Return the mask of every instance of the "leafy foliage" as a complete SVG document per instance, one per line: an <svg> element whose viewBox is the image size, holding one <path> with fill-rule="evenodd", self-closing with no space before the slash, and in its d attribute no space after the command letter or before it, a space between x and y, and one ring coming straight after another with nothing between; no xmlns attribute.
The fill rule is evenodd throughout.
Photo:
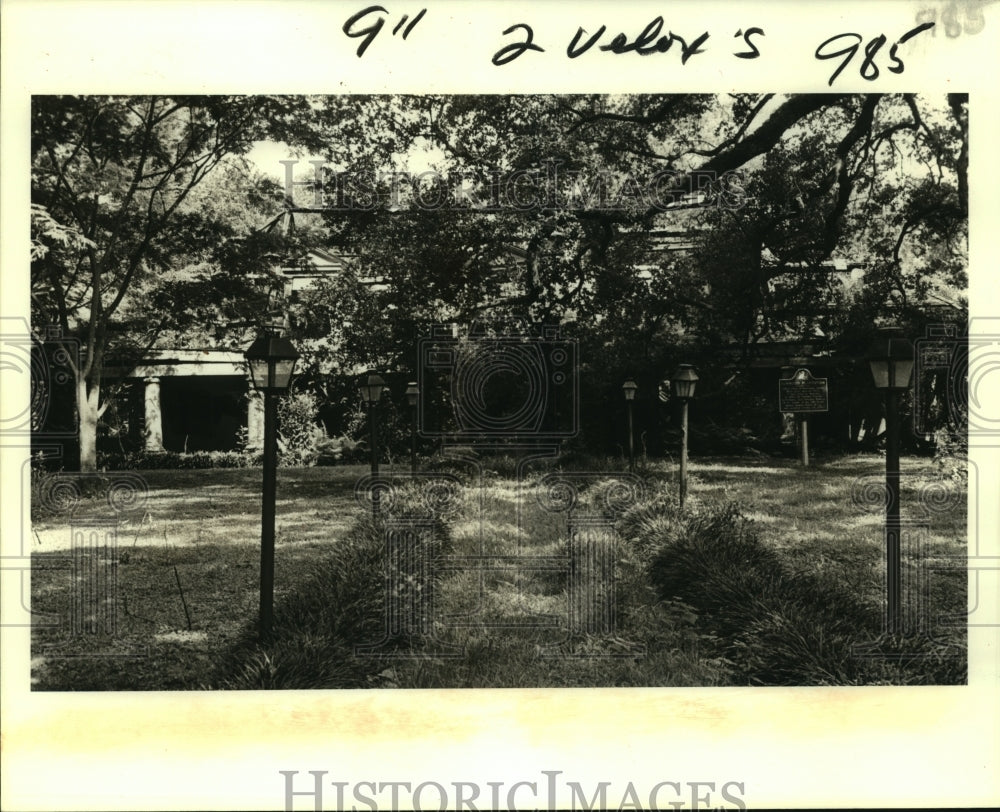
<svg viewBox="0 0 1000 812"><path fill-rule="evenodd" d="M315 465L323 456L334 458L342 455L342 445L335 440L328 438L324 429L318 422L318 403L315 395L307 391L298 391L289 394L281 398L278 405L279 430L278 445L281 464L294 467Z"/></svg>
<svg viewBox="0 0 1000 812"><path fill-rule="evenodd" d="M100 392L105 371L112 363L126 366L144 353L167 327L184 332L226 293L216 289L204 265L192 273L183 268L205 262L216 248L239 233L238 200L247 206L248 195L199 195L195 192L234 156L245 153L256 140L269 137L296 138L294 123L312 110L308 97L174 97L34 96L32 114L32 196L33 212L32 319L35 326L58 325L65 336L79 339L83 352L70 360L76 382L81 466L92 470L96 464L96 425L108 402ZM242 182L234 164L229 164L216 191ZM249 208L263 204L268 192L258 184L249 196ZM236 292L230 279L229 301L243 299L245 287Z"/></svg>
<svg viewBox="0 0 1000 812"><path fill-rule="evenodd" d="M354 273L325 281L291 308L290 323L304 350L303 368L330 413L323 419L343 425L351 411L348 377L369 366L406 377L415 370L414 344L432 322L525 316L533 324L557 324L580 341L586 379L582 412L602 413L613 383L630 374L653 387L680 360L711 367L724 348L740 348L736 363L746 370L766 342L820 338L826 352L856 353L876 323L896 319L916 335L945 308L957 322L965 318L968 190L968 100L963 96L770 94L630 96L395 96L35 97L32 119L32 299L35 324L57 324L84 347L75 369L84 462L93 466L95 425L107 403L100 384L110 366L126 367L156 343L208 344L217 325L235 347L275 304L274 258L297 262L310 245L329 244L352 258ZM321 228L290 235L254 230L283 206L295 208L274 184L253 176L239 157L263 139L327 157L323 189L294 191L333 204ZM584 428L604 454L618 442L604 419Z"/></svg>
<svg viewBox="0 0 1000 812"><path fill-rule="evenodd" d="M702 625L717 634L722 653L733 664L735 680L756 685L904 684L918 683L961 684L966 680L963 656L953 647L944 652L935 641L919 636L892 641L880 638L879 610L840 585L815 573L791 571L779 553L766 544L735 503L690 515L680 522L648 517L631 523L639 545L647 549L655 542L660 545L648 572L661 598L682 601L698 612ZM880 640L883 656L865 657L863 648Z"/></svg>
<svg viewBox="0 0 1000 812"><path fill-rule="evenodd" d="M332 548L325 559L316 562L311 573L297 591L278 603L275 609L273 640L257 644L249 629L223 662L215 687L233 689L269 689L381 687L386 681L381 675L386 661L354 653L355 646L378 643L386 633L385 580L387 572L385 526L366 514L357 518L351 530ZM431 566L419 576L424 579L441 577L434 564L452 549L448 526L440 516L432 516L433 530L427 538ZM420 605L420 592L429 586L418 579L406 581L404 588L413 593L403 603ZM399 508L420 506L415 493L404 492L395 494ZM405 633L385 642L389 645L421 645L422 639L410 639Z"/></svg>
<svg viewBox="0 0 1000 812"><path fill-rule="evenodd" d="M630 374L650 390L681 360L708 370L705 389L732 403L732 364L747 370L768 341L816 342L825 354L862 352L874 325L893 320L917 336L931 320L964 319L967 252L967 99L957 94L943 99L908 95L814 96L669 96L639 94L623 96L480 96L358 97L355 115L334 126L341 134L323 188L338 190L337 207L326 217L327 242L350 255L357 274L319 286L297 310L297 328L307 341L314 368L336 375L368 366L409 374L415 368L414 342L435 321L471 322L524 316L534 324L556 324L581 343L583 413L602 417L584 428L594 450L611 451L617 442L605 412L619 381ZM347 178L369 179L352 190Z"/></svg>

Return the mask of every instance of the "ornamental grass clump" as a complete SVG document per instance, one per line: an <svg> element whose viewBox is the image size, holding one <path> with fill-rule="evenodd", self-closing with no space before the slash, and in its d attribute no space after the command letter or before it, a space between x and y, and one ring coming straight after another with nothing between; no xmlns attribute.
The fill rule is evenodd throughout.
<svg viewBox="0 0 1000 812"><path fill-rule="evenodd" d="M215 687L230 689L356 688L385 684L386 662L378 657L399 648L418 652L428 629L426 613L441 570L434 564L451 550L451 538L445 519L422 507L415 488L393 494L393 512L375 520L369 512L360 513L350 531L335 541L328 556L317 562L296 591L276 601L272 638L262 643L256 640L256 628L250 628L227 658ZM399 615L399 607L411 617L390 624L389 614ZM418 532L394 532L400 522ZM387 543L387 529L392 540Z"/></svg>
<svg viewBox="0 0 1000 812"><path fill-rule="evenodd" d="M735 503L684 517L673 524L657 523L654 516L633 517L629 527L641 548L660 543L647 571L661 599L682 602L697 612L702 630L716 636L720 655L733 665L732 677L735 684L760 685L845 685L963 681L960 661L940 657L940 665L927 669L926 640L897 641L892 659L873 657L864 652L879 640L883 625L879 607L859 598L824 574L791 570L780 552L766 544Z"/></svg>

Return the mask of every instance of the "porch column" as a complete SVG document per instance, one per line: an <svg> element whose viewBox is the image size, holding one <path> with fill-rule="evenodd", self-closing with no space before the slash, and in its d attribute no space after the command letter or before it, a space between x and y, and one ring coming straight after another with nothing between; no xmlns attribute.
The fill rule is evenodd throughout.
<svg viewBox="0 0 1000 812"><path fill-rule="evenodd" d="M160 377L148 377L144 379L145 388L144 393L144 446L146 451L163 451L162 420L160 398Z"/></svg>
<svg viewBox="0 0 1000 812"><path fill-rule="evenodd" d="M247 429L247 448L255 450L263 449L264 435L264 401L262 393L251 387L248 396Z"/></svg>

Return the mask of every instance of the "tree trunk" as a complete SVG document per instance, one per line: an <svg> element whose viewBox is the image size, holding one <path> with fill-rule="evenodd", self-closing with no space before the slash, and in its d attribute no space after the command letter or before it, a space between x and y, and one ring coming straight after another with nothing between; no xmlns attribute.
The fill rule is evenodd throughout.
<svg viewBox="0 0 1000 812"><path fill-rule="evenodd" d="M97 427L99 415L98 407L100 390L99 385L93 384L89 386L85 379L77 382L77 407L79 446L79 466L80 472L92 472L97 470Z"/></svg>

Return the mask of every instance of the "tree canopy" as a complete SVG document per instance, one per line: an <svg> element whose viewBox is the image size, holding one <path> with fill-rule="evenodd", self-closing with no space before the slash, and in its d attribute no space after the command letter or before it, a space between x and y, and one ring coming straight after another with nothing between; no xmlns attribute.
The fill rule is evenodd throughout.
<svg viewBox="0 0 1000 812"><path fill-rule="evenodd" d="M519 311L537 319L596 325L611 320L621 334L636 330L651 337L671 324L698 338L742 342L840 331L847 301L867 315L914 320L930 301L960 303L965 280L967 200L967 115L964 97L806 95L780 98L766 94L723 96L552 96L366 97L358 100L359 116L338 126L349 128L328 154L333 172L323 193L330 241L356 258L362 276L379 276L387 284L376 297L403 341L418 323L440 317L468 320L485 311ZM864 283L848 293L821 272L830 260L863 270ZM412 173L401 183L390 175L422 152L434 172ZM664 251L663 232L687 235L690 251Z"/></svg>
<svg viewBox="0 0 1000 812"><path fill-rule="evenodd" d="M100 393L109 352L152 346L161 331L171 325L181 328L196 309L176 295L185 284L169 285L170 273L208 257L240 230L235 213L195 194L228 160L245 153L256 140L276 137L291 141L303 135L299 123L311 114L310 100L300 97L149 97L35 96L32 111L32 315L34 325L58 324L65 336L77 339L82 352L70 359L75 379L82 468L95 467L96 422L109 403Z"/></svg>
<svg viewBox="0 0 1000 812"><path fill-rule="evenodd" d="M964 317L968 199L968 102L963 95L636 95L613 96L35 97L32 122L32 292L35 323L57 323L84 348L76 371L82 440L101 414L100 383L110 348L143 348L215 321L250 322L267 310L266 278L277 254L292 260L316 244L350 255L357 275L323 282L290 309L313 372L340 374L363 365L412 371L414 342L430 322L524 316L536 323L557 323L583 343L598 373L660 374L687 347L738 347L747 361L761 342L831 336L848 347L880 320L899 320L919 331L936 307ZM279 141L328 161L320 189L288 189L284 207L315 209L323 227L287 236L253 229L281 210L281 192L238 160L257 141Z"/></svg>

